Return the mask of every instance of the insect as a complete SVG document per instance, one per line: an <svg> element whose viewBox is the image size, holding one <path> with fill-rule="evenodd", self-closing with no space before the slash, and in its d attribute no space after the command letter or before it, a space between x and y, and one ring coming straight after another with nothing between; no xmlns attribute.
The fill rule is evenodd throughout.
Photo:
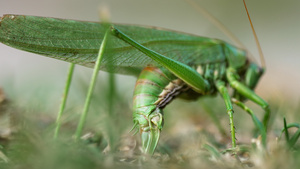
<svg viewBox="0 0 300 169"><path fill-rule="evenodd" d="M153 154L157 146L164 121L163 108L175 98L184 96L193 99L206 95L212 95L218 92L223 97L230 120L232 147L236 147L232 101L233 97L241 101L248 99L261 106L265 112L263 123L266 128L269 115L269 104L256 94L253 90L265 70L248 58L245 51L221 40L191 35L160 28L118 24L109 25L101 23L88 22L33 16L11 15L5 15L1 18L0 33L0 42L12 47L88 67L93 67L97 59L99 48L108 38L111 45L105 48L100 70L109 71L112 66L115 73L130 74L140 71L136 84L133 99L133 117L134 127L138 128L141 134L142 146L145 153ZM228 84L235 92L232 97L227 89Z"/></svg>

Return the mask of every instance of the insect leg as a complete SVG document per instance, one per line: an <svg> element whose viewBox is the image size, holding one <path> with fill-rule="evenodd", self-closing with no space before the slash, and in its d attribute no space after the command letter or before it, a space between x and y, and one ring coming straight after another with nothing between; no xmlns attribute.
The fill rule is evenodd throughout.
<svg viewBox="0 0 300 169"><path fill-rule="evenodd" d="M152 59L166 68L170 71L176 76L182 80L187 84L193 88L196 92L204 94L208 91L209 91L211 87L208 81L203 78L197 71L187 65L177 61L169 58L154 51L145 47L132 39L118 29L113 26L111 28L111 33L115 36L127 43L131 45Z"/></svg>
<svg viewBox="0 0 300 169"><path fill-rule="evenodd" d="M231 101L231 99L229 93L227 89L224 81L217 80L215 83L216 86L219 92L222 96L225 102L226 109L230 119L231 138L232 140L232 147L235 148L236 146L235 133L235 129L233 119L233 107Z"/></svg>
<svg viewBox="0 0 300 169"><path fill-rule="evenodd" d="M266 132L265 128L262 123L258 119L250 108L248 108L245 104L238 100L234 98L232 98L232 103L236 104L238 106L247 112L251 117L256 127L259 131L262 138L262 143L265 148L266 146Z"/></svg>
<svg viewBox="0 0 300 169"><path fill-rule="evenodd" d="M239 76L236 72L236 70L232 68L228 68L226 71L226 75L229 82L232 87L233 88L237 90L240 94L254 102L261 106L264 109L265 113L265 114L263 118L263 124L266 129L267 129L268 122L270 114L270 111L268 103L259 96L252 90L237 80Z"/></svg>

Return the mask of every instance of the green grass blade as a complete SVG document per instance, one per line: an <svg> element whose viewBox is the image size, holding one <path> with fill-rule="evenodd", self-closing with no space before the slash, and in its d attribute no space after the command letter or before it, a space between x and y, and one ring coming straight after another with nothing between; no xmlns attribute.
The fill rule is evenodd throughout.
<svg viewBox="0 0 300 169"><path fill-rule="evenodd" d="M84 107L83 112L80 118L79 125L78 123L77 129L75 135L75 139L78 140L79 140L80 136L81 136L84 125L89 108L90 102L91 102L91 98L94 88L99 70L100 70L100 66L101 62L104 52L106 45L107 40L108 32L107 32L104 37L101 45L99 51L99 53L94 70L90 84L87 95Z"/></svg>
<svg viewBox="0 0 300 169"><path fill-rule="evenodd" d="M295 127L298 128L300 128L300 124L296 123L290 123L285 126L287 127L284 127L281 131L281 135L280 133L279 139L280 139L283 133L284 132L286 131L284 130ZM285 129L285 128L286 128L287 129Z"/></svg>
<svg viewBox="0 0 300 169"><path fill-rule="evenodd" d="M292 128L293 127L300 128L300 124L296 123L289 123L288 125L287 123L287 128Z"/></svg>
<svg viewBox="0 0 300 169"><path fill-rule="evenodd" d="M300 136L300 124L296 123L292 123L288 124L287 125L286 120L284 117L284 128L283 128L279 137L280 139L283 133L285 133L285 136L288 146L291 148L295 145ZM290 128L294 128L292 127L298 128L298 129L292 137L293 138L289 138L289 134L288 129Z"/></svg>
<svg viewBox="0 0 300 169"><path fill-rule="evenodd" d="M300 128L298 128L298 129L292 137L288 143L291 149L294 145L295 145L298 140L300 136Z"/></svg>
<svg viewBox="0 0 300 169"><path fill-rule="evenodd" d="M204 144L202 147L211 153L212 156L216 158L214 159L218 159L217 160L221 159L221 153L214 147L208 144Z"/></svg>
<svg viewBox="0 0 300 169"><path fill-rule="evenodd" d="M58 136L58 133L60 129L61 125L61 119L63 112L65 108L66 103L69 91L71 82L72 81L73 71L74 73L75 64L71 63L69 69L67 77L66 84L63 95L62 100L59 111L57 117L56 122L56 126L54 134L54 135L55 140Z"/></svg>
<svg viewBox="0 0 300 169"><path fill-rule="evenodd" d="M284 123L284 128L283 129L285 133L285 137L287 142L289 142L289 135L286 121L286 118L283 119Z"/></svg>

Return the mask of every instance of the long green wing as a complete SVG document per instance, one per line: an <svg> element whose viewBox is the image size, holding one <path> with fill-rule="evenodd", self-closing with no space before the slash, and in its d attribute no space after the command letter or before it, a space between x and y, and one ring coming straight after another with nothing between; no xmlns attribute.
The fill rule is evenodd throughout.
<svg viewBox="0 0 300 169"><path fill-rule="evenodd" d="M1 18L0 27L0 42L13 47L19 49L74 63L89 67L93 67L95 62L100 45L105 32L105 27L100 23L69 20L44 17L13 15L5 15ZM190 66L214 62L221 62L225 60L222 49L223 42L219 40L201 37L158 28L129 25L113 24L117 28L139 43L151 49L168 57L186 64ZM147 56L115 37L111 36L109 49L104 56L101 69L106 71L108 66L114 66L114 71L125 74L131 74L150 64L155 65L159 65L147 57Z"/></svg>

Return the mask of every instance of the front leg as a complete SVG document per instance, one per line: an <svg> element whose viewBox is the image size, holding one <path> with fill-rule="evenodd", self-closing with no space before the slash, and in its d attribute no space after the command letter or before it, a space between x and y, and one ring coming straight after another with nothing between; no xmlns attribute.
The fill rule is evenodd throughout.
<svg viewBox="0 0 300 169"><path fill-rule="evenodd" d="M225 84L225 82L218 80L215 83L216 86L219 92L222 96L225 102L226 107L228 115L229 115L230 121L231 136L232 142L232 148L235 148L236 146L235 129L235 128L233 120L233 107L232 105L230 96Z"/></svg>
<svg viewBox="0 0 300 169"><path fill-rule="evenodd" d="M239 76L236 72L236 70L232 68L228 68L226 71L226 75L231 87L237 90L238 93L249 99L259 105L264 109L265 113L264 117L263 118L263 124L266 130L267 130L270 113L269 104L259 96L252 90L237 80L238 75Z"/></svg>

